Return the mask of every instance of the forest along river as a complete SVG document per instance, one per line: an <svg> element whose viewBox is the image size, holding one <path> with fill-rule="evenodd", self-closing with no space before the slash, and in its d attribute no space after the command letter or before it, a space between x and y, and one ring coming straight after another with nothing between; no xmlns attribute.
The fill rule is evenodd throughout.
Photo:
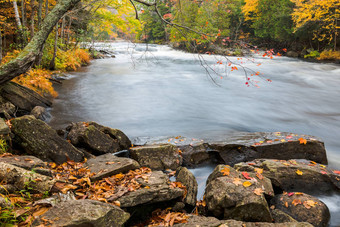
<svg viewBox="0 0 340 227"><path fill-rule="evenodd" d="M260 56L255 57L255 64L244 58L230 57L231 60L264 74L263 78L273 80L270 82L257 78L259 88L245 85L245 74L241 68L222 77L210 74L220 86L216 85L209 76L196 55L174 50L167 46L123 43L101 44L117 53L115 58L95 60L88 66L68 75L68 79L58 88L59 96L53 104L51 124L54 128L65 128L68 123L79 121L94 121L107 126L120 129L131 138L141 137L180 136L208 139L224 137L233 132L282 131L318 136L325 141L330 166L340 169L340 66L335 64L312 63L285 57L264 58ZM332 215L331 226L340 225L340 195L319 197L330 207ZM204 65L218 72L224 73L225 64L217 64L218 60L227 63L222 57L203 55ZM200 198L204 190L206 177L213 171L213 166L192 170L198 179L200 187Z"/></svg>

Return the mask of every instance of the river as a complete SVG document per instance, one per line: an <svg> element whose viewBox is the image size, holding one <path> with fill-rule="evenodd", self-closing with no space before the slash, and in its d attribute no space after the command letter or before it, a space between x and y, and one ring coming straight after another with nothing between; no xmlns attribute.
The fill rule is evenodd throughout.
<svg viewBox="0 0 340 227"><path fill-rule="evenodd" d="M250 59L233 57L228 58L233 62L240 63L237 70L225 72L226 59L219 56L207 55L199 56L171 49L170 47L158 45L133 44L124 42L119 43L104 44L116 52L116 58L95 60L88 66L67 75L68 79L63 81L63 85L57 87L59 97L54 101L50 125L56 128L64 128L68 123L78 121L95 121L101 124L122 130L131 138L143 136L151 137L164 136L182 136L209 139L224 136L235 132L277 131L307 134L319 137L325 142L330 167L340 168L340 66L335 64L313 63L286 57L276 57L272 59L259 55ZM332 226L340 225L340 209L340 196L335 196L322 197L332 211ZM244 72L241 66L250 68L263 74L262 78L255 79L258 86L247 86ZM222 77L214 74L212 70L221 73ZM210 76L204 67L210 67Z"/></svg>

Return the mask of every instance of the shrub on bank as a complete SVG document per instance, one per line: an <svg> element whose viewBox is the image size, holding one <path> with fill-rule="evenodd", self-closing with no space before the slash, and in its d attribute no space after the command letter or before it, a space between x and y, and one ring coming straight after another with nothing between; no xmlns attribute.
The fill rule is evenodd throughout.
<svg viewBox="0 0 340 227"><path fill-rule="evenodd" d="M321 60L340 60L340 51L327 50L323 50L325 51L321 51L323 52L321 53L319 58L316 59Z"/></svg>

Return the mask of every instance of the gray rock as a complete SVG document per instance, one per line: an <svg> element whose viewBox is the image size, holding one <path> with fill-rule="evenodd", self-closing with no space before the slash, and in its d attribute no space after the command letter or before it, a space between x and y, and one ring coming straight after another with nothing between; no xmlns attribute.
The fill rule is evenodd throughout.
<svg viewBox="0 0 340 227"><path fill-rule="evenodd" d="M286 53L287 57L291 57L295 58L299 57L299 53L294 51L289 51Z"/></svg>
<svg viewBox="0 0 340 227"><path fill-rule="evenodd" d="M16 108L11 102L7 102L4 100L0 100L0 114L4 115L5 118L8 119L8 120L12 118L11 116L14 116L16 112Z"/></svg>
<svg viewBox="0 0 340 227"><path fill-rule="evenodd" d="M255 168L259 168L263 169L263 175L271 180L274 186L280 188L285 191L300 191L309 193L312 192L318 192L329 193L335 191L333 190L340 191L340 176L334 173L323 165L317 164L313 162L305 161L287 160L258 159L251 162L245 163L240 163L235 165L234 168L240 171L244 171L253 172ZM301 175L297 174L297 170L301 171Z"/></svg>
<svg viewBox="0 0 340 227"><path fill-rule="evenodd" d="M293 222L297 222L296 220L286 213L278 209L273 209L275 210L271 210L271 212L273 219L275 223L280 223Z"/></svg>
<svg viewBox="0 0 340 227"><path fill-rule="evenodd" d="M219 226L220 227L245 227L243 226L252 227L312 227L314 226L306 222L295 222L277 223L259 222L245 222L233 220L228 220L224 222L225 223Z"/></svg>
<svg viewBox="0 0 340 227"><path fill-rule="evenodd" d="M209 217L193 215L188 215L188 218L186 223L176 224L172 226L177 227L214 227L219 226L225 222L214 217Z"/></svg>
<svg viewBox="0 0 340 227"><path fill-rule="evenodd" d="M175 188L168 184L169 180L167 175L160 171L156 171L151 173L147 179L139 179L139 183L145 188L137 189L139 190L128 192L116 200L120 202L122 208L133 207L142 204L150 204L160 202L164 202L179 198L184 195L184 190L179 188Z"/></svg>
<svg viewBox="0 0 340 227"><path fill-rule="evenodd" d="M254 133L241 133L233 135L219 142L209 142L209 152L218 152L220 156L226 164L232 165L241 162L249 161L258 158L280 159L284 160L293 159L305 159L314 161L318 163L327 164L327 158L324 143L319 139L315 137L306 135L299 135L291 133L287 133L283 132L279 133L273 133L258 132ZM305 138L308 142L305 144L301 144L298 138Z"/></svg>
<svg viewBox="0 0 340 227"><path fill-rule="evenodd" d="M120 173L124 173L129 171L130 170L136 169L140 167L140 165L135 160L127 158L119 157L114 156L116 155L110 154L103 154L105 155L98 156L94 158L88 160L85 165L91 170L91 173L95 173L96 174L90 178L94 181Z"/></svg>
<svg viewBox="0 0 340 227"><path fill-rule="evenodd" d="M20 109L27 112L28 113L36 106L50 107L53 103L51 101L41 96L37 93L30 89L22 86L13 82L10 82L5 84L1 87L0 92L1 96L3 97L10 102Z"/></svg>
<svg viewBox="0 0 340 227"><path fill-rule="evenodd" d="M295 193L294 195L284 194L278 195L272 200L272 204L274 204L275 208L280 210L286 213L290 216L296 220L300 222L307 222L317 227L327 227L330 219L330 215L329 211L327 207L323 202L312 196L305 194L300 195Z"/></svg>
<svg viewBox="0 0 340 227"><path fill-rule="evenodd" d="M131 142L129 138L120 130L107 127L100 125L95 122L89 122L89 125L92 125L102 132L106 134L116 141L118 143L120 150L126 150L130 148L131 146Z"/></svg>
<svg viewBox="0 0 340 227"><path fill-rule="evenodd" d="M102 227L123 226L125 222L129 219L130 215L118 207L110 204L104 203L98 201L88 200L74 200L60 203L55 206L51 208L45 213L37 218L33 223L32 226L47 225L54 227L74 227L91 226Z"/></svg>
<svg viewBox="0 0 340 227"><path fill-rule="evenodd" d="M47 120L50 116L47 112L45 107L39 106L37 106L33 108L30 114L34 116L37 119L39 119L43 121Z"/></svg>
<svg viewBox="0 0 340 227"><path fill-rule="evenodd" d="M11 208L12 206L12 205L9 199L5 197L5 198L0 196L0 208Z"/></svg>
<svg viewBox="0 0 340 227"><path fill-rule="evenodd" d="M0 157L0 162L3 162L14 165L27 170L32 170L43 175L50 176L52 176L52 173L45 163L41 160L33 156L29 156L25 155L21 156L13 155L12 156L8 156Z"/></svg>
<svg viewBox="0 0 340 227"><path fill-rule="evenodd" d="M176 169L182 164L182 158L179 153L177 149L174 145L168 144L163 144L159 145L150 145L146 146L134 147L130 148L130 152L131 158L135 159L141 166L145 166L155 170Z"/></svg>
<svg viewBox="0 0 340 227"><path fill-rule="evenodd" d="M220 217L225 219L229 218L237 220L248 221L256 221L271 222L272 220L268 205L263 193L261 193L258 195L253 192L258 188L262 189L262 185L258 184L255 180L245 180L241 179L240 184L236 185L234 182L234 179L227 176L219 177L209 183L206 188L205 197L206 202L208 210L217 217ZM243 183L247 181L251 182L251 186L247 187L247 188L243 186Z"/></svg>
<svg viewBox="0 0 340 227"><path fill-rule="evenodd" d="M76 161L83 161L83 153L82 153L65 140L59 137L55 130L42 121L37 119L33 116L28 115L22 117L16 118L11 121L12 125L11 129L15 136L14 141L20 146L29 154L31 154L43 160L52 161L60 164L61 163L65 162L69 159Z"/></svg>
<svg viewBox="0 0 340 227"><path fill-rule="evenodd" d="M227 176L234 178L238 178L240 177L240 173L238 172L233 168L228 165L217 165L213 171L209 176L206 182L206 186L207 185L212 181L219 177L221 177L226 176L221 171L225 169L226 167L229 171L229 175Z"/></svg>
<svg viewBox="0 0 340 227"><path fill-rule="evenodd" d="M183 162L183 164L186 166L195 166L202 163L210 162L210 156L207 150L208 150L208 145L203 143L198 143L196 144L180 146L179 147L182 152Z"/></svg>
<svg viewBox="0 0 340 227"><path fill-rule="evenodd" d="M0 135L7 135L11 132L8 126L5 122L4 119L0 118Z"/></svg>
<svg viewBox="0 0 340 227"><path fill-rule="evenodd" d="M69 132L66 139L69 139L73 145L77 147L84 148L94 154L99 155L109 153L113 153L119 151L119 147L118 143L111 138L111 137L97 129L96 127L86 122L80 122L76 123L72 123L72 125L68 127Z"/></svg>
<svg viewBox="0 0 340 227"><path fill-rule="evenodd" d="M181 182L186 188L187 192L183 202L192 206L196 206L197 196L198 189L198 185L195 177L187 168L183 167L179 167L176 171L176 181Z"/></svg>

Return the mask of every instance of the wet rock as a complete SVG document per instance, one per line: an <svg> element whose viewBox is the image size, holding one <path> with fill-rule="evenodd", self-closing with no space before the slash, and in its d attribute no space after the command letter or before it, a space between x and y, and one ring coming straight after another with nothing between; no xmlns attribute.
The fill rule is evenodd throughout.
<svg viewBox="0 0 340 227"><path fill-rule="evenodd" d="M94 154L99 155L109 153L113 153L119 151L119 147L118 143L109 136L99 130L94 126L86 122L80 122L76 123L72 123L72 125L68 127L69 132L67 137L73 145L77 147L84 148Z"/></svg>
<svg viewBox="0 0 340 227"><path fill-rule="evenodd" d="M249 221L256 221L271 222L272 220L268 205L263 193L255 194L256 190L262 190L262 185L257 184L256 180L247 180L239 179L237 184L234 179L227 176L223 177L219 177L209 183L206 188L205 197L206 202L208 210L217 217L226 219L231 218L236 220ZM252 184L250 185L244 186L245 182Z"/></svg>
<svg viewBox="0 0 340 227"><path fill-rule="evenodd" d="M175 224L174 227L214 227L219 226L225 222L214 217L209 217L193 215L188 215L188 218L186 223Z"/></svg>
<svg viewBox="0 0 340 227"><path fill-rule="evenodd" d="M259 168L263 169L263 175L269 178L272 182L274 187L281 189L285 191L290 191L315 192L320 192L327 193L331 192L335 190L340 191L340 175L333 172L325 166L318 164L314 162L299 160L300 161L292 160L287 160L258 159L251 162L235 164L234 168L240 171L254 172L255 168Z"/></svg>
<svg viewBox="0 0 340 227"><path fill-rule="evenodd" d="M155 170L173 169L177 169L182 163L182 158L179 153L177 148L173 145L169 144L162 144L160 145L150 145L138 147L134 147L130 148L130 152L131 158L135 159L141 166L145 166Z"/></svg>
<svg viewBox="0 0 340 227"><path fill-rule="evenodd" d="M22 114L25 114L30 113L30 112L35 106L50 107L52 104L51 100L49 100L41 96L37 93L30 89L22 86L13 82L10 82L3 85L0 90L0 93L2 97L19 108L19 113L21 110Z"/></svg>
<svg viewBox="0 0 340 227"><path fill-rule="evenodd" d="M128 170L136 169L140 167L138 163L135 160L127 158L117 157L115 155L111 154L107 154L99 156L98 156L94 158L90 159L86 162L86 166L91 170L91 173L95 173L96 174L90 178L94 181L120 173L124 173L130 171Z"/></svg>
<svg viewBox="0 0 340 227"><path fill-rule="evenodd" d="M46 110L46 108L41 106L37 106L33 108L30 114L34 116L37 119L39 119L43 121L47 120L50 116Z"/></svg>
<svg viewBox="0 0 340 227"><path fill-rule="evenodd" d="M180 150L182 151L183 163L186 166L195 166L202 163L209 162L210 162L210 156L207 150L208 147L207 144L202 143L198 143L198 144L189 145L179 146Z"/></svg>
<svg viewBox="0 0 340 227"><path fill-rule="evenodd" d="M69 227L94 226L102 227L123 226L125 222L129 219L130 215L118 207L109 204L91 200L74 200L60 203L53 207L44 214L40 216L34 221L32 226L48 225L54 227L60 226Z"/></svg>
<svg viewBox="0 0 340 227"><path fill-rule="evenodd" d="M164 202L179 198L184 195L184 190L179 188L172 187L169 183L169 179L167 175L160 171L151 172L148 179L138 179L138 183L140 183L143 188L133 191L129 192L118 198L116 200L120 202L122 208L133 207L142 204L150 204L160 202Z"/></svg>
<svg viewBox="0 0 340 227"><path fill-rule="evenodd" d="M16 118L11 121L12 125L11 131L15 134L14 142L20 146L29 154L31 154L43 160L52 161L60 164L61 163L65 162L69 159L76 161L83 161L83 153L82 153L65 140L59 137L55 130L54 130L49 126L41 120L37 120L34 116L30 115Z"/></svg>
<svg viewBox="0 0 340 227"><path fill-rule="evenodd" d="M279 133L273 133L258 132L254 133L242 133L233 135L220 142L209 142L209 146L210 152L214 151L219 153L225 164L233 165L239 162L243 162L261 158L278 159L286 160L291 159L305 159L314 161L318 163L327 164L327 158L324 143L319 139L315 137L306 135L299 135L291 133L287 133L283 132ZM306 138L306 144L301 144L299 138Z"/></svg>
<svg viewBox="0 0 340 227"><path fill-rule="evenodd" d="M181 182L186 188L187 192L183 202L192 206L195 206L196 204L197 199L198 185L195 177L187 168L183 167L179 167L176 171L176 181Z"/></svg>
<svg viewBox="0 0 340 227"><path fill-rule="evenodd" d="M131 142L129 138L120 130L107 127L100 125L95 122L89 122L89 125L92 125L102 132L108 135L109 136L118 143L119 147L119 150L126 150L130 148L131 146Z"/></svg>
<svg viewBox="0 0 340 227"><path fill-rule="evenodd" d="M297 222L296 220L286 213L278 209L273 209L275 210L271 210L271 212L273 219L275 223L280 223L293 222Z"/></svg>
<svg viewBox="0 0 340 227"><path fill-rule="evenodd" d="M27 189L27 187L31 188L31 190L36 191L40 193L44 193L51 190L56 181L50 177L39 174L32 171L29 171L24 169L4 162L0 162L0 182L5 185L7 184L12 185L19 191L25 189Z"/></svg>
<svg viewBox="0 0 340 227"><path fill-rule="evenodd" d="M286 213L297 221L310 223L314 226L319 227L324 227L328 225L330 219L330 215L329 211L327 207L323 202L312 196L306 194L300 193L288 193L284 194L278 195L272 200L272 204L276 207L275 208L280 210Z"/></svg>
<svg viewBox="0 0 340 227"><path fill-rule="evenodd" d="M314 226L306 222L295 222L277 223L258 222L245 222L233 220L228 220L224 222L225 223L219 226L220 227L245 227L243 226L252 227L311 227Z"/></svg>
<svg viewBox="0 0 340 227"><path fill-rule="evenodd" d="M41 160L33 156L29 156L25 155L21 156L13 155L12 156L8 156L0 157L0 162L11 164L18 167L23 168L27 170L32 170L38 173L49 176L52 176L52 174L45 163Z"/></svg>

